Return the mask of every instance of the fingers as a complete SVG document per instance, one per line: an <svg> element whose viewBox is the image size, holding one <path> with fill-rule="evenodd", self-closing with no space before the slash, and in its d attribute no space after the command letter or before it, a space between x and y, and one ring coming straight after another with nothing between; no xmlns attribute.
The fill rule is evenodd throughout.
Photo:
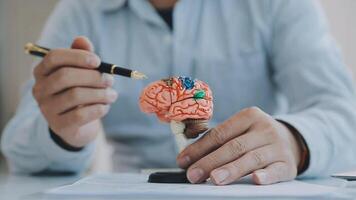
<svg viewBox="0 0 356 200"><path fill-rule="evenodd" d="M72 49L59 49L51 50L45 57L42 61L34 70L34 75L36 79L46 76L53 72L57 69L62 66L70 66L86 68L95 68L100 65L100 61L99 57L92 53L94 51L94 47L90 40L86 37L80 36L75 39L72 44Z"/></svg>
<svg viewBox="0 0 356 200"><path fill-rule="evenodd" d="M109 87L113 85L114 79L112 75L104 73L99 72L94 70L74 68L70 67L63 67L44 79L38 81L43 81L43 84L37 84L44 87L40 90L45 94L50 95L55 94L67 89L74 87L81 87L102 88Z"/></svg>
<svg viewBox="0 0 356 200"><path fill-rule="evenodd" d="M79 106L91 104L110 104L116 101L118 95L116 91L110 88L104 89L99 89L85 88L77 87L66 91L55 96L52 101L49 105L53 110L57 114L62 114ZM60 105L62 106L55 106Z"/></svg>
<svg viewBox="0 0 356 200"><path fill-rule="evenodd" d="M73 50L74 49L79 49L86 50L92 52L94 52L94 45L92 43L87 37L83 36L78 36L80 37L76 37L73 42L71 46Z"/></svg>
<svg viewBox="0 0 356 200"><path fill-rule="evenodd" d="M223 185L231 183L250 173L255 170L263 168L268 165L275 162L282 160L282 156L277 153L279 149L272 145L267 145L269 146L264 146L260 148L249 152L240 158L227 164L212 171L210 177L213 183L219 185ZM189 177L189 170L188 172L188 179ZM203 180L199 179L198 182Z"/></svg>
<svg viewBox="0 0 356 200"><path fill-rule="evenodd" d="M209 173L213 170L223 165L233 161L239 158L246 153L250 151L266 145L270 144L271 141L266 136L269 132L261 132L253 131L233 139L226 143L218 149L207 155L193 164L190 168L200 168L204 173L201 178L204 180L209 177Z"/></svg>
<svg viewBox="0 0 356 200"><path fill-rule="evenodd" d="M297 166L293 148L291 141L292 134L288 129L279 127L279 122L257 108L251 108L244 110L215 128L210 132L194 143L190 145L177 157L177 161L180 167L184 168L191 165L187 172L187 177L191 183L199 183L205 180L210 176L211 181L218 185L223 185L231 183L256 170L255 179L256 183L262 184L292 179L296 176ZM280 161L286 165L275 164L268 167L262 171L258 171L273 163L279 163ZM268 179L269 175L274 176L274 173L278 173L275 177ZM280 171L275 168L279 167Z"/></svg>
<svg viewBox="0 0 356 200"><path fill-rule="evenodd" d="M106 74L101 74L96 70L92 70L99 66L101 61L93 52L94 49L92 43L86 37L77 37L72 44L72 49L57 49L51 50L34 70L34 74L36 82L33 88L33 95L49 125L54 132L68 143L74 146L84 146L94 139L100 130L100 119L109 111L109 104L114 102L117 97L117 93L110 88L113 84L113 76Z"/></svg>
<svg viewBox="0 0 356 200"><path fill-rule="evenodd" d="M42 78L50 74L62 66L71 66L85 68L93 69L99 66L101 61L98 56L90 52L85 50L73 49L56 49L50 51L36 68L35 67L34 74L36 79Z"/></svg>
<svg viewBox="0 0 356 200"><path fill-rule="evenodd" d="M261 112L258 108L249 108L242 111L221 124L214 128L197 141L190 145L179 154L177 158L177 162L180 167L184 168L194 162L198 159L206 155L232 139L246 132L258 118Z"/></svg>
<svg viewBox="0 0 356 200"><path fill-rule="evenodd" d="M252 177L253 181L257 184L263 185L292 180L296 177L297 173L297 172L296 168L289 164L285 162L275 162L266 167L267 168L257 170L253 172Z"/></svg>
<svg viewBox="0 0 356 200"><path fill-rule="evenodd" d="M108 112L110 107L109 105L99 104L95 104L93 105L89 105L81 107L78 107L75 109L62 115L62 117L57 119L61 121L60 122L56 124L67 124L70 125L65 128L69 129L75 129L84 125L90 122L101 118L105 116ZM56 128L61 129L61 126Z"/></svg>

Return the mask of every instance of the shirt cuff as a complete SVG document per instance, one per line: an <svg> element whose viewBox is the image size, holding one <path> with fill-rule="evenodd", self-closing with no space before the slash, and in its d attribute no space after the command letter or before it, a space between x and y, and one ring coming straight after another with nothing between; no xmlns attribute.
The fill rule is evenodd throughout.
<svg viewBox="0 0 356 200"><path fill-rule="evenodd" d="M285 115L280 115L274 116L275 119L281 121L285 122L289 124L295 128L303 138L309 151L309 165L307 169L298 176L302 178L307 177L317 177L324 176L327 175L322 172L328 164L327 156L322 155L329 155L330 148L328 148L328 142L323 134L322 127L318 128L320 125L316 121L309 117L302 114L287 114Z"/></svg>
<svg viewBox="0 0 356 200"><path fill-rule="evenodd" d="M75 147L69 144L65 141L50 128L48 128L49 130L50 135L53 141L59 146L68 151L76 152L80 151L85 147Z"/></svg>
<svg viewBox="0 0 356 200"><path fill-rule="evenodd" d="M66 171L75 172L75 173L84 171L88 166L92 157L94 151L95 145L95 141L87 145L80 151L75 152L64 149L57 144L56 145L55 141L51 138L47 122L41 114L36 124L38 126L36 130L40 130L37 133L37 138L38 144L37 144L46 157L46 159L50 162L48 170L61 171Z"/></svg>

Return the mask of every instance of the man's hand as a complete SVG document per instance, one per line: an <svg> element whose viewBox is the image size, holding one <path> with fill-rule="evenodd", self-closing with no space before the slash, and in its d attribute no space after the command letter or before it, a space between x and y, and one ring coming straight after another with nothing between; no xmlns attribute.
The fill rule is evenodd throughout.
<svg viewBox="0 0 356 200"><path fill-rule="evenodd" d="M33 89L33 95L38 103L41 111L48 122L51 129L66 142L75 147L80 147L84 146L95 138L101 127L100 120L109 110L109 105L117 99L117 92L110 87L114 84L112 75L102 74L94 69L100 65L100 59L93 52L93 46L87 38L83 37L77 37L72 44L72 49L56 49L51 51L34 70L35 82Z"/></svg>
<svg viewBox="0 0 356 200"><path fill-rule="evenodd" d="M257 184L270 184L294 179L297 174L297 167L300 161L301 154L301 150L295 137L287 127L262 111L257 108L248 108L233 116L213 129L208 133L194 143L188 146L185 150L181 152L177 158L178 165L183 168L189 167L187 174L189 180L193 183L199 183L210 177L213 183L220 185L228 184L233 182L248 174L252 173L253 180Z"/></svg>

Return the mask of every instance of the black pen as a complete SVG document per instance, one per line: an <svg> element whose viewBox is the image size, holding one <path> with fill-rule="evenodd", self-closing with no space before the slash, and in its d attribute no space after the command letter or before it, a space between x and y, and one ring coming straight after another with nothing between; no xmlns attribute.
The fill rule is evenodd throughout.
<svg viewBox="0 0 356 200"><path fill-rule="evenodd" d="M102 62L98 68L98 72L99 71L103 73L106 73L119 75L135 79L146 79L147 77L146 75L140 72L133 70L117 66L118 65ZM44 57L49 53L50 49L43 47L30 43L29 43L25 45L25 52L28 54L41 57Z"/></svg>

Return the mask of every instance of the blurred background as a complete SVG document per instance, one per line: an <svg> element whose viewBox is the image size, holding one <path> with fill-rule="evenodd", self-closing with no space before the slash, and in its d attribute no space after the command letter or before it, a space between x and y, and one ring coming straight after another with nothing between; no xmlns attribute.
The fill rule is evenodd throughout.
<svg viewBox="0 0 356 200"><path fill-rule="evenodd" d="M5 124L14 113L19 100L21 87L29 78L31 74L31 63L33 58L29 56L24 55L23 51L23 47L26 42L32 41L36 41L46 19L51 12L58 0L0 0L0 135ZM344 54L345 61L354 77L356 77L356 0L319 0L324 9L329 21L332 32ZM4 166L4 162L0 155L0 171Z"/></svg>

